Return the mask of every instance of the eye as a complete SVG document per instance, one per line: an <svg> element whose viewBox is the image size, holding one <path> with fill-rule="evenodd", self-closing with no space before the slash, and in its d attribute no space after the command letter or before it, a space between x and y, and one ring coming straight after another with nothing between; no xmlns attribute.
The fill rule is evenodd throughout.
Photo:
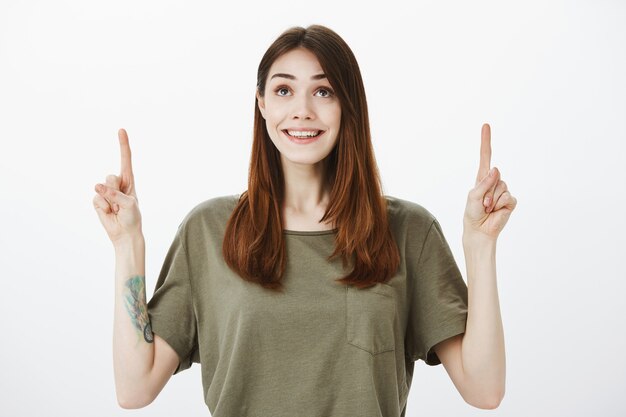
<svg viewBox="0 0 626 417"><path fill-rule="evenodd" d="M284 90L288 90L288 88L284 87L280 87L276 89L275 92L278 93L279 96L285 96L281 94L280 95L280 91Z"/></svg>
<svg viewBox="0 0 626 417"><path fill-rule="evenodd" d="M322 87L317 90L317 93L321 91L325 93L321 95L321 97L326 98L328 98L334 96L334 93L332 89L326 87ZM291 90L286 86L280 86L274 90L276 94L280 97L285 97L288 95L286 94L281 94L281 91L285 90L287 91Z"/></svg>
<svg viewBox="0 0 626 417"><path fill-rule="evenodd" d="M323 97L330 97L334 95L334 93L331 89L323 87L318 90L319 91L317 92L322 91L326 92L326 95L321 96Z"/></svg>

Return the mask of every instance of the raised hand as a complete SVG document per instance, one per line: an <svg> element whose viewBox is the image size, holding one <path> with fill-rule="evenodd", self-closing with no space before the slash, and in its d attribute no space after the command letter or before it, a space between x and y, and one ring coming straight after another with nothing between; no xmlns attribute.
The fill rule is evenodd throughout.
<svg viewBox="0 0 626 417"><path fill-rule="evenodd" d="M481 135L480 162L475 187L469 192L464 217L464 239L486 239L495 241L506 224L510 215L517 205L517 200L509 193L506 183L501 180L500 171L496 168L490 169L491 151L491 136L489 124L483 124Z"/></svg>
<svg viewBox="0 0 626 417"><path fill-rule="evenodd" d="M105 184L96 184L95 189L97 193L93 199L93 205L111 241L115 245L128 238L142 236L141 223L141 215L139 210L133 175L129 142L125 129L120 129L118 133L121 155L121 172L119 176L111 175L106 176Z"/></svg>

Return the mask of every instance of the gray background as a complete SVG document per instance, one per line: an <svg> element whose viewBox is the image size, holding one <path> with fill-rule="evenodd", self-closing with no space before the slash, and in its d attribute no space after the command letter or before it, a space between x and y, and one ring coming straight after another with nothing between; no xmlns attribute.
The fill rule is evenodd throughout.
<svg viewBox="0 0 626 417"><path fill-rule="evenodd" d="M325 24L339 33L352 48L360 64L368 99L373 140L386 194L418 202L437 216L465 277L465 264L461 242L463 210L478 169L481 124L488 121L492 129L492 166L497 166L519 204L498 240L497 276L507 349L507 392L494 416L617 416L626 413L626 346L623 260L625 252L626 28L626 5L622 1L422 2L318 2L269 1L244 3L160 1L1 1L0 6L0 232L2 283L0 294L0 416L67 415L129 415L116 403L112 364L114 252L92 205L93 187L108 174L119 174L118 128L128 129L146 243L146 281L150 298L165 255L179 223L193 206L211 197L244 191L250 152L256 69L264 51L282 31L293 25ZM486 413L463 402L444 369L417 363L407 416L477 416ZM156 400L132 415L206 416L198 364L172 378Z"/></svg>

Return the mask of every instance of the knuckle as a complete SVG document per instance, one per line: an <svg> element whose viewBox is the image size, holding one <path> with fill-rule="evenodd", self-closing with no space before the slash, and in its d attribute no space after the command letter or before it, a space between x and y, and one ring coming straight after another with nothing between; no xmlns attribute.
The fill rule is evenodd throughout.
<svg viewBox="0 0 626 417"><path fill-rule="evenodd" d="M105 200L104 203L99 199L94 198L92 203L95 210L102 210L103 212L107 212L108 205Z"/></svg>
<svg viewBox="0 0 626 417"><path fill-rule="evenodd" d="M484 194L479 190L475 188L475 189L470 190L470 191L468 194L468 199L474 200L478 199L482 199L482 198Z"/></svg>
<svg viewBox="0 0 626 417"><path fill-rule="evenodd" d="M112 175L107 175L106 180L106 182L108 185L115 186L119 183L119 177L115 175L111 174Z"/></svg>

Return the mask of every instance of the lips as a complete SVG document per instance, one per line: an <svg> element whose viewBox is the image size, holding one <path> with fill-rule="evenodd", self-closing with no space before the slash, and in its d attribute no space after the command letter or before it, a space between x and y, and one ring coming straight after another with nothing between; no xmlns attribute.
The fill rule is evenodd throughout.
<svg viewBox="0 0 626 417"><path fill-rule="evenodd" d="M307 144L315 141L319 139L319 138L326 132L322 130L318 130L318 135L314 136L297 137L289 135L287 130L282 130L282 131L289 140L297 144Z"/></svg>
<svg viewBox="0 0 626 417"><path fill-rule="evenodd" d="M318 129L304 129L300 128L302 129L283 129L282 131L288 136L292 138L300 139L304 139L313 138L317 137L324 133L325 131ZM293 136L288 133L289 130L294 131L300 132L304 132L317 131L317 135L313 136Z"/></svg>

